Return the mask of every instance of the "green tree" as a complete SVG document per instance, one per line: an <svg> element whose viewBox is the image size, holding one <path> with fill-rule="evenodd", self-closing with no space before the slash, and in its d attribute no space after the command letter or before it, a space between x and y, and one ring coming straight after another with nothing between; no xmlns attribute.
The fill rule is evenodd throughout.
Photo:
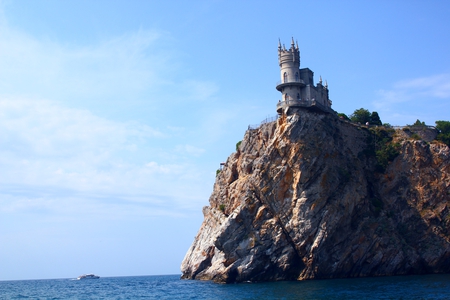
<svg viewBox="0 0 450 300"><path fill-rule="evenodd" d="M449 146L450 146L450 121L436 121L436 128L438 131L439 132L436 139L443 142Z"/></svg>
<svg viewBox="0 0 450 300"><path fill-rule="evenodd" d="M362 124L364 124L371 121L371 114L367 109L362 108L355 110L350 116L350 120L354 122L358 122Z"/></svg>
<svg viewBox="0 0 450 300"><path fill-rule="evenodd" d="M350 120L346 114L342 113L338 113L338 115L337 113L338 117L342 118L342 119L350 121Z"/></svg>
<svg viewBox="0 0 450 300"><path fill-rule="evenodd" d="M381 119L380 118L377 112L375 111L371 113L370 119L369 123L372 125L382 125Z"/></svg>
<svg viewBox="0 0 450 300"><path fill-rule="evenodd" d="M418 118L416 121L412 126L426 126L425 122L421 122Z"/></svg>

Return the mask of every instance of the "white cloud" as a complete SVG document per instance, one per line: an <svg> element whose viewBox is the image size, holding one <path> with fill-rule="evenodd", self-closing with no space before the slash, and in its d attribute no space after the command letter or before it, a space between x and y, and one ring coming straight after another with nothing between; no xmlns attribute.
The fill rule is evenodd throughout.
<svg viewBox="0 0 450 300"><path fill-rule="evenodd" d="M202 185L202 170L189 160L202 154L205 150L180 142L189 130L174 123L180 116L168 114L163 120L171 126L154 121L167 132L159 130L151 123L117 121L105 111L112 107L121 106L115 110L128 116L120 119L151 119L168 110L167 98L181 89L185 92L176 101L187 102L211 99L218 90L216 83L192 79L187 76L175 83L173 74L179 74L176 48L164 46L170 39L170 34L154 30L142 30L103 40L93 44L76 45L64 44L48 39L39 39L9 27L2 14L0 5L0 113L0 204L4 210L73 212L84 211L107 211L113 214L121 211L139 214L177 214L177 210L198 207L200 203L204 204L207 198ZM133 107L128 103L141 103ZM171 140L175 136L181 140Z"/></svg>
<svg viewBox="0 0 450 300"><path fill-rule="evenodd" d="M202 155L205 151L204 149L189 145L185 144L187 145L178 145L176 148L176 152L184 154L186 154L194 156L198 156Z"/></svg>
<svg viewBox="0 0 450 300"><path fill-rule="evenodd" d="M149 172L159 174L159 175L163 174L167 175L168 174L174 174L178 175L182 173L185 169L185 166L173 164L160 164L156 162L152 161L153 162L150 162L145 165L147 170L149 170Z"/></svg>
<svg viewBox="0 0 450 300"><path fill-rule="evenodd" d="M378 99L372 103L375 109L382 114L382 119L396 125L402 125L413 122L417 119L424 120L429 124L434 124L434 120L449 118L445 115L450 109L450 74L445 73L426 77L416 78L398 81L389 89L378 90Z"/></svg>
<svg viewBox="0 0 450 300"><path fill-rule="evenodd" d="M408 80L404 80L399 82L394 85L394 88L398 90L407 92L410 94L414 94L419 97L427 97L446 98L450 98L450 74L441 74L433 76L419 78Z"/></svg>
<svg viewBox="0 0 450 300"><path fill-rule="evenodd" d="M152 145L165 138L164 134L145 125L134 122L116 122L98 117L88 111L63 107L50 101L19 99L0 99L0 162L1 204L6 210L41 209L45 210L50 207L63 211L62 206L71 207L74 199L79 199L75 202L88 210L102 210L106 205L116 212L115 205L126 204L126 211L135 210L138 204L130 205L125 203L136 203L152 205L142 211L175 211L176 207L167 208L184 198L180 190L172 188L173 184L183 178L180 188L186 192L191 191L191 196L199 195L192 183L198 179L191 175L199 171L186 163L174 164L165 164L155 161L148 163L141 162L157 156L159 150L155 150ZM111 201L117 203L110 207Z"/></svg>
<svg viewBox="0 0 450 300"><path fill-rule="evenodd" d="M195 101L213 101L216 93L218 92L219 88L217 84L213 82L209 81L191 80L186 80L182 85L188 99Z"/></svg>
<svg viewBox="0 0 450 300"><path fill-rule="evenodd" d="M150 89L166 83L165 76L172 71L172 64L168 63L173 52L169 51L165 52L159 51L156 45L161 43L166 33L153 30L142 30L106 40L90 45L63 45L50 40L38 40L33 37L13 29L5 25L0 28L0 89L2 94L13 94L30 95L53 99L63 97L67 100L103 99L108 96L108 100L134 97Z"/></svg>
<svg viewBox="0 0 450 300"><path fill-rule="evenodd" d="M433 98L438 98L445 99L450 98L450 74L442 74L433 76L400 81L394 84L392 88L388 90L380 90L379 92L380 98L373 104L378 107L385 107L391 104L418 100L427 101L433 100Z"/></svg>

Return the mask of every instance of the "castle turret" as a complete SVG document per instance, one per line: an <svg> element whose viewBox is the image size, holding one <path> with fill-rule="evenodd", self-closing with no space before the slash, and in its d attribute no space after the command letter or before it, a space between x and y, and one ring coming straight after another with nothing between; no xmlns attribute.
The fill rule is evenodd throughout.
<svg viewBox="0 0 450 300"><path fill-rule="evenodd" d="M304 82L300 78L300 55L298 45L296 47L292 38L291 46L289 50L285 49L284 44L281 48L281 42L279 42L278 51L278 57L280 69L281 80L277 86L277 90L283 94L283 100L295 100L300 99L300 88L304 86Z"/></svg>

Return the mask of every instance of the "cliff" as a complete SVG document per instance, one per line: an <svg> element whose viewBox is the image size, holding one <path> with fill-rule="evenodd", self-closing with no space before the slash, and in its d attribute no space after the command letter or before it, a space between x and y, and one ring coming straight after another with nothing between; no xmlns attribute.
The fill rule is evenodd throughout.
<svg viewBox="0 0 450 300"><path fill-rule="evenodd" d="M377 166L377 158L373 149L376 137L370 130L343 122L333 115L299 110L292 115L281 117L278 121L266 124L255 130L248 130L236 153L231 154L222 170L217 176L209 206L203 209L204 221L181 266L182 278L189 279L212 280L225 283L248 281L293 280L450 272L450 149L445 144L397 138L399 153L381 172Z"/></svg>

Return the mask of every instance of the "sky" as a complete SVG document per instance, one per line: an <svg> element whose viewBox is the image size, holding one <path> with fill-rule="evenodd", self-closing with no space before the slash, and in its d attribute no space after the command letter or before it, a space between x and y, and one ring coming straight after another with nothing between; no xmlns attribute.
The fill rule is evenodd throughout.
<svg viewBox="0 0 450 300"><path fill-rule="evenodd" d="M334 110L349 115L359 107L378 112L383 123L394 125L412 124L418 119L432 126L436 120L450 120L450 17L450 1L427 1L245 1L223 0L211 1L61 0L0 0L0 280L72 278L85 273L109 276L180 274L180 265L203 220L202 207L207 205L219 165L232 153L248 127L276 114L276 106L281 94L274 88L280 79L277 51L279 38L288 48L292 37L299 43L302 66L313 70L316 84L320 76L327 81Z"/></svg>

